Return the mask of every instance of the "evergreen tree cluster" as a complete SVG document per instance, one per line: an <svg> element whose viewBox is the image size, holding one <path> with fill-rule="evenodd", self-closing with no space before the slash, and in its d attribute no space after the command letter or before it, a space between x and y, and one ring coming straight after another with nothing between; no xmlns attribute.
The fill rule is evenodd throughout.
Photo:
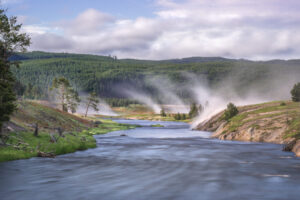
<svg viewBox="0 0 300 200"><path fill-rule="evenodd" d="M122 98L104 98L105 102L111 106L112 107L127 107L131 104L141 104L138 101L130 99Z"/></svg>
<svg viewBox="0 0 300 200"><path fill-rule="evenodd" d="M187 119L187 115L184 113L180 114L182 113L178 113L174 115L174 119L177 120L186 120Z"/></svg>

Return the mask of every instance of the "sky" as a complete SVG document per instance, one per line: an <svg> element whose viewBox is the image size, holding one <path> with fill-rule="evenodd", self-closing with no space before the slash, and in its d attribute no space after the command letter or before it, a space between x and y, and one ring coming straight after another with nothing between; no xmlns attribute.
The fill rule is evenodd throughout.
<svg viewBox="0 0 300 200"><path fill-rule="evenodd" d="M256 60L283 59L291 59L300 58L300 0L261 0L257 1L251 0L0 0L2 7L7 8L8 16L17 16L19 23L23 24L22 31L30 34L32 43L29 49L31 51L37 50L51 52L62 52L104 55L112 55L121 58L153 59L157 60L198 56L218 56L230 58L242 58Z"/></svg>

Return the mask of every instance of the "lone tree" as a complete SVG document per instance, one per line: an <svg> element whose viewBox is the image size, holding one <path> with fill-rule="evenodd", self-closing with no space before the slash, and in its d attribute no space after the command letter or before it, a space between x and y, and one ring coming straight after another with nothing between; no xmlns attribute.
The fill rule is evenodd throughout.
<svg viewBox="0 0 300 200"><path fill-rule="evenodd" d="M227 121L233 117L238 114L238 110L236 106L232 103L230 103L227 105L227 109L225 111L224 115L224 119Z"/></svg>
<svg viewBox="0 0 300 200"><path fill-rule="evenodd" d="M91 92L89 95L88 99L87 97L86 110L85 117L87 117L88 111L91 106L94 110L95 111L99 111L98 107L99 101L95 92Z"/></svg>
<svg viewBox="0 0 300 200"><path fill-rule="evenodd" d="M75 113L80 101L80 99L77 92L73 89L67 78L62 77L58 77L60 78L54 78L51 89L52 91L54 90L60 102L61 110L67 112L68 112L69 109L72 113Z"/></svg>
<svg viewBox="0 0 300 200"><path fill-rule="evenodd" d="M300 82L296 84L295 84L290 93L291 93L292 99L292 101L297 102L299 102L300 100Z"/></svg>
<svg viewBox="0 0 300 200"><path fill-rule="evenodd" d="M15 79L11 71L11 67L16 66L14 67L19 67L20 62L8 60L13 54L15 52L22 52L26 51L26 47L30 46L30 39L28 35L24 33L20 33L20 30L23 24L17 24L17 17L7 17L5 9L0 8L0 133L1 133L3 122L9 121L11 115L16 108L15 102L16 98L13 88L15 83Z"/></svg>

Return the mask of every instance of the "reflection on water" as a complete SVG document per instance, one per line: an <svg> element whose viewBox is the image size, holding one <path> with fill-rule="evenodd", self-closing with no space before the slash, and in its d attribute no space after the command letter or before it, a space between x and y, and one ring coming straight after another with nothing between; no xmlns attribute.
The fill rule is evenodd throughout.
<svg viewBox="0 0 300 200"><path fill-rule="evenodd" d="M216 200L221 199L299 199L300 191L300 159L295 158L292 153L282 152L280 145L223 141L209 139L209 133L204 132L190 131L187 124L172 122L159 122L166 127L161 128L149 127L157 122L127 120L122 122L137 124L138 123L147 126L131 130L114 132L106 135L95 136L98 144L97 148L65 155L52 159L35 158L4 163L0 163L0 199L96 199L212 199ZM124 134L128 136L121 137Z"/></svg>

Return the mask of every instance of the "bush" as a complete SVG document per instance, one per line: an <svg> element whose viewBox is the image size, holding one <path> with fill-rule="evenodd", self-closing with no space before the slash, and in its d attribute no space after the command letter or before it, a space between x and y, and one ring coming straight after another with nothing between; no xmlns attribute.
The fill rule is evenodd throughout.
<svg viewBox="0 0 300 200"><path fill-rule="evenodd" d="M280 105L281 106L285 106L287 104L285 102L281 102Z"/></svg>
<svg viewBox="0 0 300 200"><path fill-rule="evenodd" d="M297 102L299 102L300 100L300 82L296 84L295 84L290 93L291 93L292 99L292 101Z"/></svg>
<svg viewBox="0 0 300 200"><path fill-rule="evenodd" d="M228 121L233 117L238 114L238 110L236 106L232 103L230 103L227 105L227 109L225 110L224 117L225 120Z"/></svg>
<svg viewBox="0 0 300 200"><path fill-rule="evenodd" d="M166 117L167 116L164 110L165 109L161 109L160 114L162 117Z"/></svg>

